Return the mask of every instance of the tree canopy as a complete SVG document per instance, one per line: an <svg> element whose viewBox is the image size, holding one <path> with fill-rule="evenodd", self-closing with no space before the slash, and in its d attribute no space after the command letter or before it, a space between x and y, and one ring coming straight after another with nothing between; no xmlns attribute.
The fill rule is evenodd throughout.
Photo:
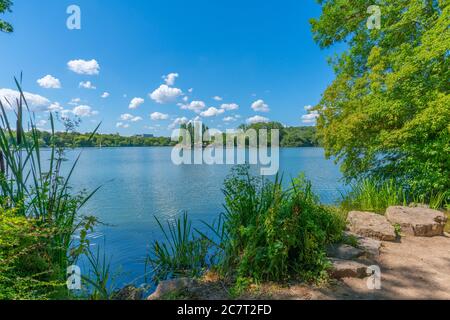
<svg viewBox="0 0 450 320"><path fill-rule="evenodd" d="M11 7L13 4L11 0L0 0L0 14L4 14L6 12L11 12ZM0 31L6 32L8 33L13 32L13 28L11 24L1 19L0 20Z"/></svg>
<svg viewBox="0 0 450 320"><path fill-rule="evenodd" d="M330 60L336 74L336 79L325 91L321 101L316 108L319 112L318 129L328 156L332 156L342 163L342 171L348 180L370 176L382 179L393 178L412 191L429 195L450 190L450 70L449 66L450 44L450 0L358 0L319 0L323 14L317 19L311 20L314 39L324 49L344 41L347 50ZM375 4L379 6L381 13L381 28L368 29L368 7Z"/></svg>

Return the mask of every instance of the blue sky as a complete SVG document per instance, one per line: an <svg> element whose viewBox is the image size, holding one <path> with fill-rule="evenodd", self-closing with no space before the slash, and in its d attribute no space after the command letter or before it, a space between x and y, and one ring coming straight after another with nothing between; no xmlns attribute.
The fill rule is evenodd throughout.
<svg viewBox="0 0 450 320"><path fill-rule="evenodd" d="M221 129L233 128L244 122L271 120L294 126L311 124L312 115L303 118L307 113L305 106L316 104L334 76L325 59L334 52L322 50L313 42L309 22L310 18L319 16L320 8L314 0L241 1L181 0L164 1L74 0L70 1L54 0L14 0L13 13L3 17L15 26L14 34L0 34L0 94L11 95L14 88L13 76L24 72L23 88L34 102L39 124L43 129L47 128L48 109L57 110L68 116L82 115L81 131L90 131L102 120L101 132L127 135L147 133L158 135L169 135L174 124L200 117L209 127ZM77 4L81 10L81 30L69 30L66 26L67 6ZM136 102L130 110L131 100ZM101 97L107 91L108 97Z"/></svg>

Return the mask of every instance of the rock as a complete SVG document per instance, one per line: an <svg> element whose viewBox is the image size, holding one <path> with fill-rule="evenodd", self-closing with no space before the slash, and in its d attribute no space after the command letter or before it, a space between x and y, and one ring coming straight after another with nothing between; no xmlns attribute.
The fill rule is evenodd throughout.
<svg viewBox="0 0 450 320"><path fill-rule="evenodd" d="M334 244L327 247L327 256L330 257L345 260L350 260L355 259L363 255L364 251L360 249L344 244Z"/></svg>
<svg viewBox="0 0 450 320"><path fill-rule="evenodd" d="M332 263L332 268L330 271L330 275L334 278L338 279L351 277L352 278L364 278L368 276L367 272L368 266L362 263L354 261L338 259L329 259Z"/></svg>
<svg viewBox="0 0 450 320"><path fill-rule="evenodd" d="M383 241L394 241L396 238L395 230L393 226L389 223L385 217L381 215L369 212L351 211L353 212L349 212L347 219L349 232L350 231L359 235Z"/></svg>
<svg viewBox="0 0 450 320"><path fill-rule="evenodd" d="M378 240L358 235L347 231L343 234L347 238L353 237L356 241L356 243L357 247L363 251L363 256L369 260L375 260L375 261L379 259L381 246L382 246L382 242Z"/></svg>
<svg viewBox="0 0 450 320"><path fill-rule="evenodd" d="M166 295L170 293L175 293L180 292L186 290L196 282L192 279L186 278L177 278L179 279L168 280L162 281L159 283L155 292L146 299L149 300L157 300L162 298Z"/></svg>
<svg viewBox="0 0 450 320"><path fill-rule="evenodd" d="M418 207L408 207L394 206L388 208L386 212L386 217L390 223L400 225L402 232L406 234L423 237L442 236L444 231L445 225L447 221L446 215L442 212L428 208Z"/></svg>
<svg viewBox="0 0 450 320"><path fill-rule="evenodd" d="M114 293L112 297L113 300L141 300L143 295L144 290L141 288L137 288L131 285L129 285L115 292Z"/></svg>

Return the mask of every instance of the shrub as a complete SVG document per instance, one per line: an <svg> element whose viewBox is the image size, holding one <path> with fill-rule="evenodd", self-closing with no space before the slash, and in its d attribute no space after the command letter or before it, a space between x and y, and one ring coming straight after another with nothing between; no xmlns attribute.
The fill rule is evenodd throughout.
<svg viewBox="0 0 450 320"><path fill-rule="evenodd" d="M311 189L311 183L302 176L292 181L290 190L283 190L281 179L276 178L273 183L263 178L251 176L248 172L248 167L237 167L229 178L225 182L225 210L216 226L211 228L219 240L218 245L220 256L218 269L225 276L237 278L237 283L247 278L253 281L284 281L290 279L319 280L324 278L329 264L325 254L325 245L340 240L345 223L342 217L334 211L321 205Z"/></svg>
<svg viewBox="0 0 450 320"><path fill-rule="evenodd" d="M34 219L28 219L22 216L18 216L15 210L6 210L0 209L0 300L21 299L47 299L58 293L64 287L65 282L58 281L59 271L59 266L54 265L51 258L48 253L48 246L50 239L56 232L38 220Z"/></svg>

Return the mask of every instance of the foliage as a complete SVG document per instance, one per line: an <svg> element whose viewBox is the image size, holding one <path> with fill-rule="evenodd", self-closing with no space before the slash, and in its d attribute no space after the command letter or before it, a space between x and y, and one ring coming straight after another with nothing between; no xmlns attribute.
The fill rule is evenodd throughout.
<svg viewBox="0 0 450 320"><path fill-rule="evenodd" d="M65 284L59 277L59 266L54 264L48 251L51 238L57 231L50 228L37 219L28 219L19 215L13 209L9 210L0 209L0 300L19 300L50 299L64 288Z"/></svg>
<svg viewBox="0 0 450 320"><path fill-rule="evenodd" d="M14 3L10 0L0 0L0 14L4 14L6 12L11 12L11 8L13 4ZM9 33L13 32L13 28L11 24L1 19L0 20L0 31L4 32Z"/></svg>
<svg viewBox="0 0 450 320"><path fill-rule="evenodd" d="M312 191L310 183L302 176L292 181L291 188L283 191L282 182L277 176L274 182L250 175L246 166L235 168L233 173L225 182L225 211L216 225L210 227L218 240L210 239L215 243L220 255L219 262L217 268L225 276L235 278L237 284L252 281L282 281L294 278L318 281L326 276L326 271L329 266L325 253L325 245L340 240L345 224L343 217L332 210L319 204L318 199Z"/></svg>
<svg viewBox="0 0 450 320"><path fill-rule="evenodd" d="M328 156L333 156L342 163L342 171L347 179L370 177L385 180L393 179L407 191L429 198L433 194L450 191L450 99L449 90L450 68L449 61L450 39L450 2L446 0L389 0L379 1L321 0L322 16L311 21L314 38L323 49L340 42L346 42L346 50L331 60L337 77L324 93L322 100L316 108L319 112L318 129ZM369 5L379 4L381 11L381 29L368 29L366 22L370 15L366 13Z"/></svg>
<svg viewBox="0 0 450 320"><path fill-rule="evenodd" d="M280 147L316 147L320 145L320 143L316 135L316 127L284 127L281 123L275 122L270 122L268 123L259 123L248 125L242 125L238 127L244 130L253 129L257 132L262 129L268 130L268 142L271 138L270 130L275 129L279 130L280 138Z"/></svg>
<svg viewBox="0 0 450 320"><path fill-rule="evenodd" d="M64 155L64 148L56 146L53 117L50 113L50 121L52 130L50 136L50 159L42 159L38 132L33 121L33 116L30 112L19 82L15 80L20 95L14 103L7 101L7 107L0 100L0 210L8 212L14 212L17 217L29 222L33 226L51 235L46 240L37 242L42 246L38 255L26 256L31 259L37 256L45 260L46 264L52 268L50 280L65 281L67 267L76 263L78 258L89 245L86 233L91 232L97 221L94 217L84 217L79 214L80 210L95 192L89 193L75 193L71 190L69 182L79 158L72 165L67 176L62 176L61 169L65 160ZM28 268L30 270L29 277L34 277L34 260L21 259L21 265L14 265L13 273L19 272ZM16 131L12 130L7 110L14 110ZM26 111L29 115L29 131L25 134L23 120ZM80 238L75 244L74 235L78 233ZM15 257L8 254L7 259ZM41 239L37 233L37 239Z"/></svg>
<svg viewBox="0 0 450 320"><path fill-rule="evenodd" d="M208 263L208 259L209 243L205 239L201 237L192 229L192 224L185 212L181 218L177 218L175 223L167 223L166 229L157 218L155 218L160 228L164 235L165 242L155 241L152 246L151 253L147 258L147 262L152 268L154 275L153 280L158 281L170 278L187 276L188 277L196 277L202 274L210 263Z"/></svg>

